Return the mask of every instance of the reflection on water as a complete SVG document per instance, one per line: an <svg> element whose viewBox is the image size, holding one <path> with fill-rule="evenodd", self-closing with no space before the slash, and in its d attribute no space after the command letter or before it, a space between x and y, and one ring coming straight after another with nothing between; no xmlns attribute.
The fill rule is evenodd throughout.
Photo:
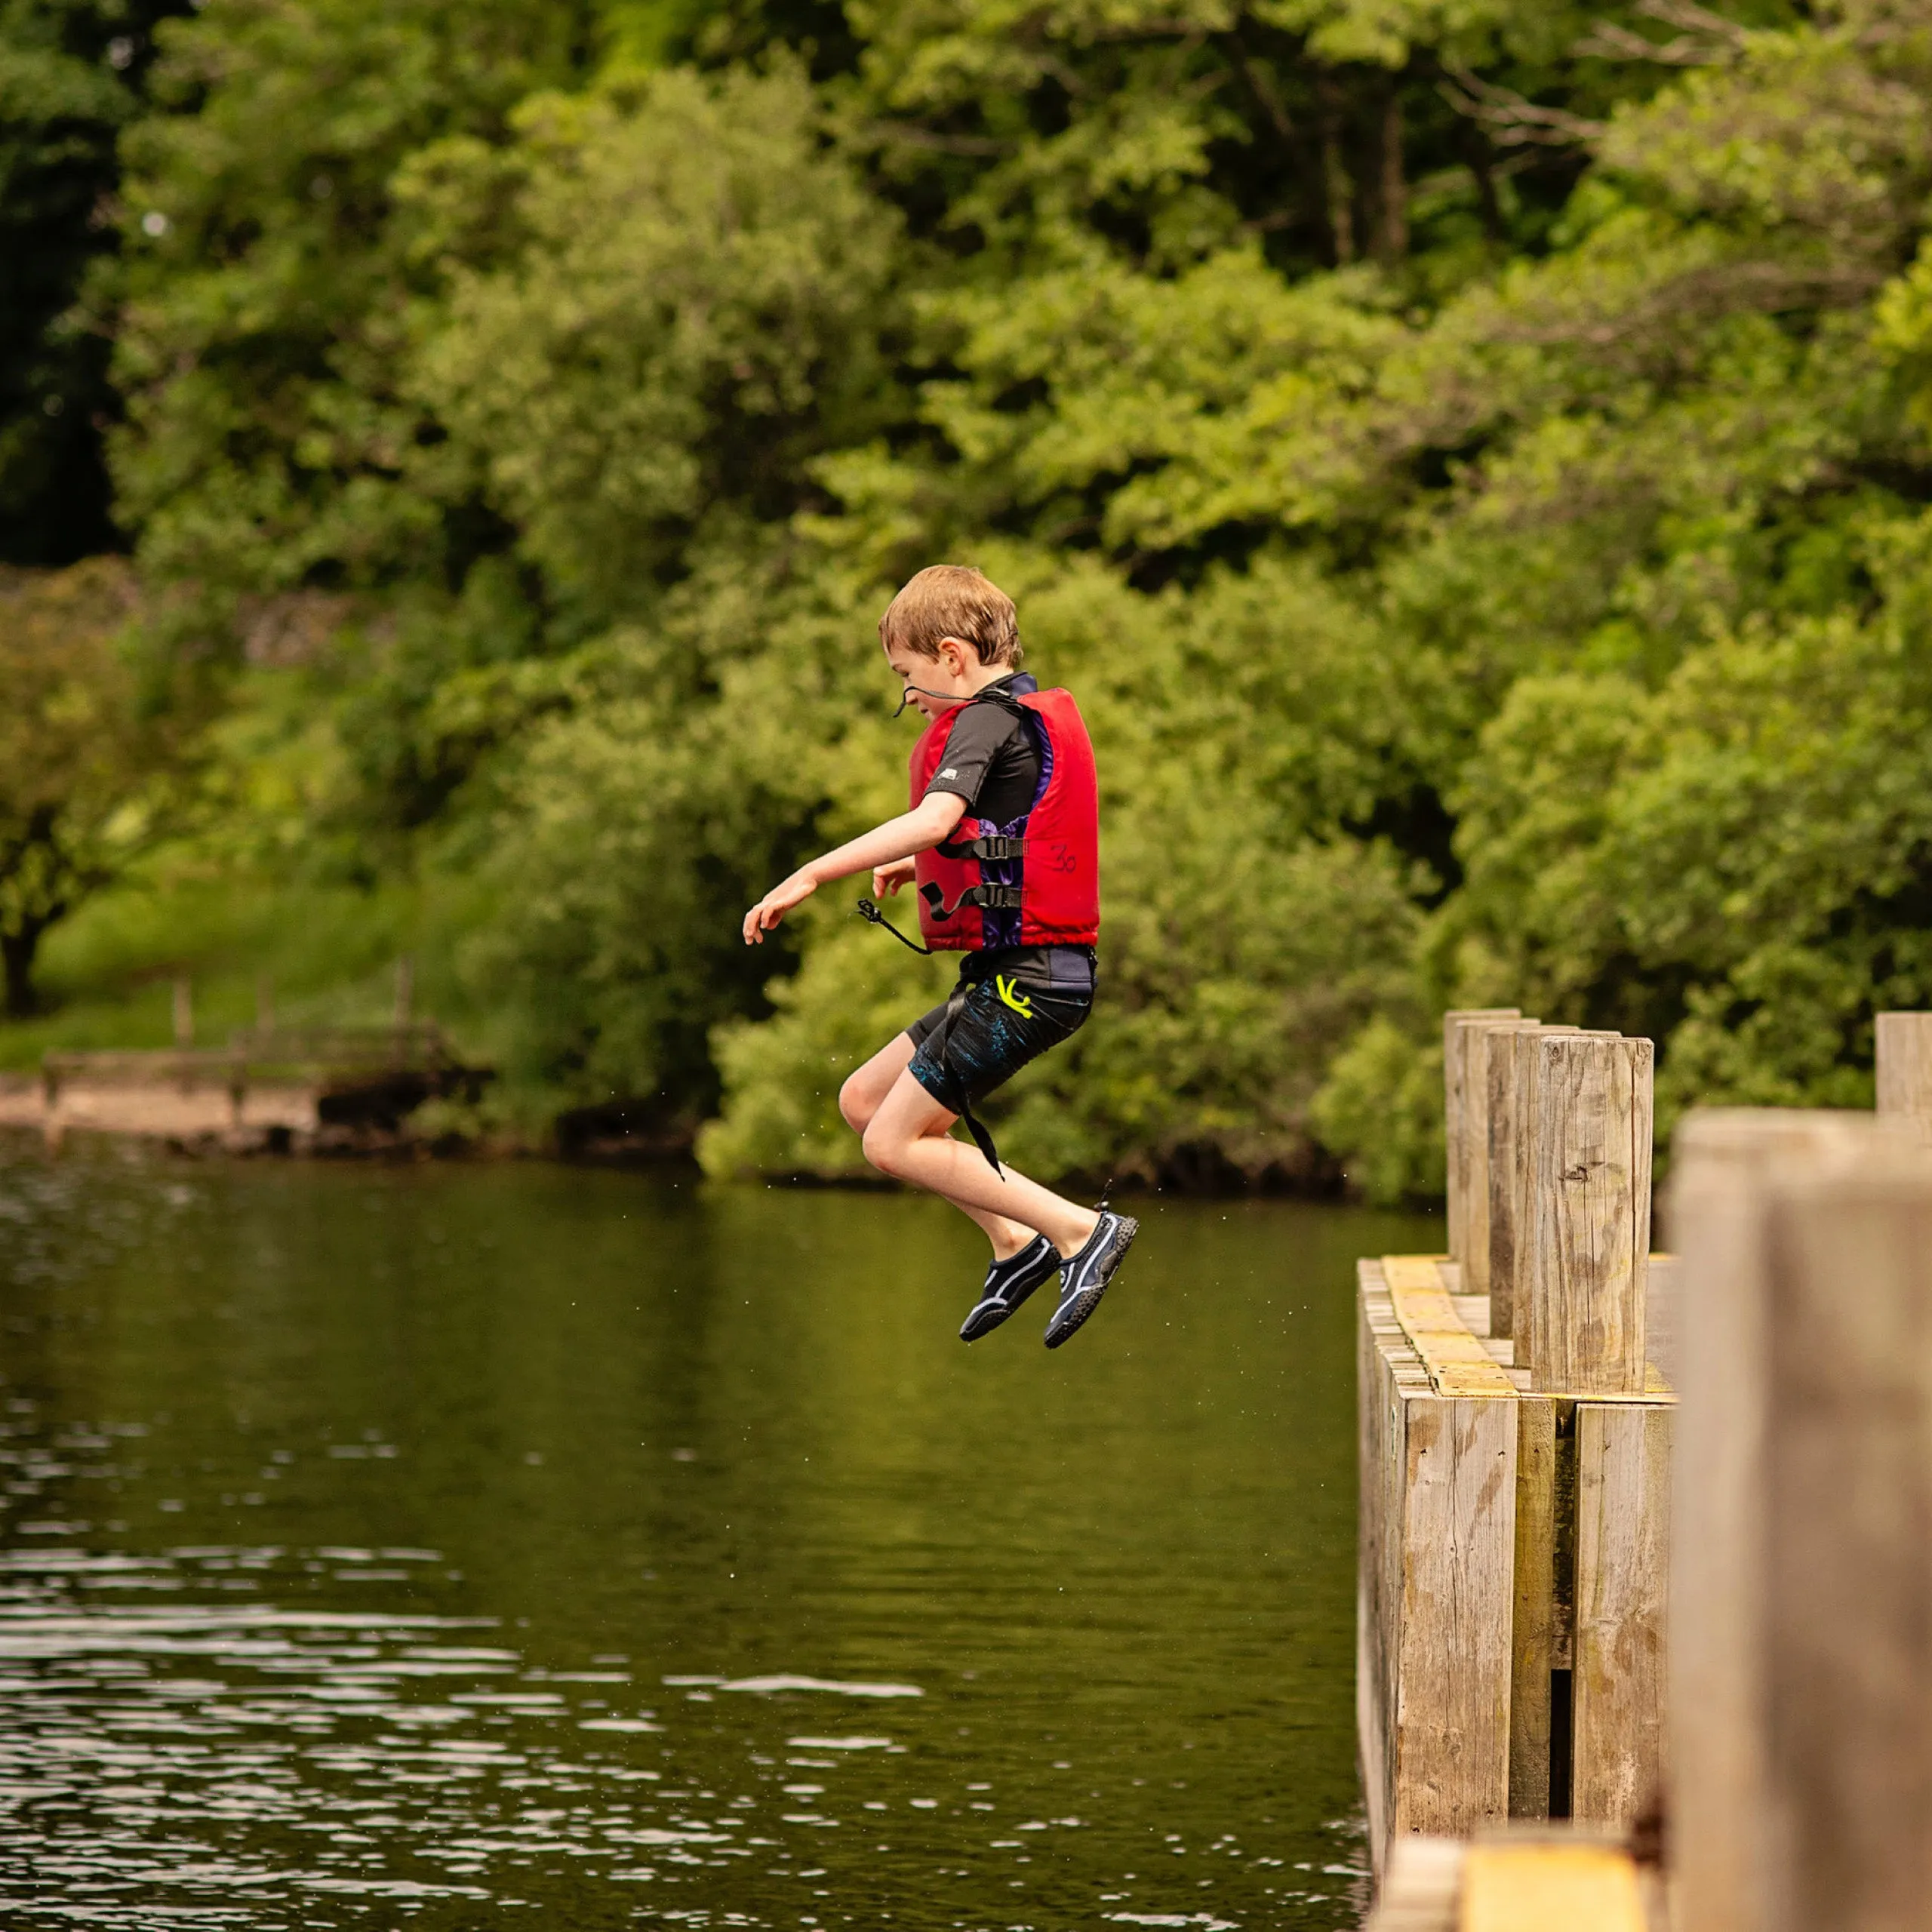
<svg viewBox="0 0 1932 1932"><path fill-rule="evenodd" d="M1429 1242L1428 1229L1333 1208L1152 1201L1132 1267L1075 1345L1048 1355L1032 1311L969 1350L952 1334L977 1287L977 1236L934 1204L897 1196L720 1189L534 1166L383 1169L192 1163L96 1146L51 1161L18 1138L0 1141L0 1911L10 1926L451 1928L512 1924L952 1927L1339 1927L1355 1922L1362 1884L1352 1747L1352 1255Z"/></svg>

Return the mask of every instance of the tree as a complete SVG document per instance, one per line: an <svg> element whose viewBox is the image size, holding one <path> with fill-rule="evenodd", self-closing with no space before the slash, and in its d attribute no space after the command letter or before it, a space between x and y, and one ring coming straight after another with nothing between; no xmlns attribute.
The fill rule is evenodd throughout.
<svg viewBox="0 0 1932 1932"><path fill-rule="evenodd" d="M98 558L57 572L6 571L0 580L0 961L4 961L6 1014L18 1018L35 1010L33 968L44 935L86 897L113 881L157 829L162 783L174 764L177 741L158 722L141 716L137 680L118 647L138 607L133 573L119 562Z"/></svg>
<svg viewBox="0 0 1932 1932"><path fill-rule="evenodd" d="M110 257L119 239L112 214L118 135L140 107L158 20L186 9L186 0L0 0L0 257L8 266L0 285L0 564L57 565L118 543L111 515L103 433L118 408L107 373L112 340L77 305L94 265Z"/></svg>

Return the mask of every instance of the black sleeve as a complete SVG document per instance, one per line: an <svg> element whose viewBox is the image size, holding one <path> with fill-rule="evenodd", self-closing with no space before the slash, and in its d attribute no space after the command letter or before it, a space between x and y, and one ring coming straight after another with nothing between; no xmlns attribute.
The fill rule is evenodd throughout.
<svg viewBox="0 0 1932 1932"><path fill-rule="evenodd" d="M968 814L972 813L995 758L1013 737L1025 728L1005 706L988 702L968 705L952 728L941 764L925 789L924 797L938 792L957 795L966 801Z"/></svg>

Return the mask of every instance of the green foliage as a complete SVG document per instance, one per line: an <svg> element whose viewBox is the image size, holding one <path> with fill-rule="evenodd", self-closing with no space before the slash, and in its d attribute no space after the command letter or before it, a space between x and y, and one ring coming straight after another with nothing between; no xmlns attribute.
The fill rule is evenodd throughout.
<svg viewBox="0 0 1932 1932"><path fill-rule="evenodd" d="M1312 1109L1313 1125L1324 1143L1332 1148L1351 1151L1344 1178L1371 1201L1383 1206L1431 1197L1441 1191L1445 1153L1442 1097L1443 1068L1441 1045L1419 1046L1412 1034L1387 1016L1378 1014L1358 1032L1334 1060Z"/></svg>
<svg viewBox="0 0 1932 1932"><path fill-rule="evenodd" d="M41 940L87 897L109 884L155 834L165 780L177 764L178 740L166 725L142 715L135 681L117 646L134 617L137 591L130 571L114 560L96 559L57 572L6 572L0 581L0 962L4 962L5 1012L18 1019L35 1009L33 968Z"/></svg>
<svg viewBox="0 0 1932 1932"><path fill-rule="evenodd" d="M1383 1200L1439 1186L1433 1013L1496 1000L1659 1040L1660 1121L1704 1097L1856 1104L1869 1091L1872 1011L1932 1001L1927 635L1932 502L1932 33L1902 0L1574 7L1519 0L913 0L469 8L213 0L160 30L152 102L123 138L118 258L93 285L128 415L114 439L118 504L149 582L152 702L210 660L238 661L198 832L262 867L417 896L427 947L525 1113L623 1102L703 1136L713 1168L853 1172L839 1081L934 996L936 977L825 895L761 953L737 943L741 909L783 868L899 807L909 725L892 725L870 626L898 580L937 559L976 560L1017 595L1032 667L1076 691L1101 752L1106 891L1101 998L1090 1024L988 1106L1009 1152L1041 1169L1179 1178L1332 1171Z"/></svg>
<svg viewBox="0 0 1932 1932"><path fill-rule="evenodd" d="M513 159L472 138L441 143L405 171L402 192L426 217L419 251L469 241L483 265L445 255L446 302L415 361L417 389L448 432L446 495L478 494L518 532L520 549L556 595L599 620L648 612L663 585L686 574L703 551L742 552L801 506L809 458L868 435L891 413L891 369L878 346L897 304L888 287L897 225L869 199L854 173L819 147L820 111L801 72L783 63L766 76L731 73L713 82L678 70L620 78L588 95L539 97L518 111ZM497 200L502 211L481 248L470 236L475 208Z"/></svg>
<svg viewBox="0 0 1932 1932"><path fill-rule="evenodd" d="M181 7L153 0L5 0L0 5L0 257L8 266L0 284L0 564L61 565L115 543L100 431L116 401L107 379L108 343L75 306L90 266L111 251L116 237L108 211L115 180L115 137L139 109L156 22Z"/></svg>
<svg viewBox="0 0 1932 1932"><path fill-rule="evenodd" d="M438 568L460 577L479 543L462 513L417 482L418 447L433 434L404 383L414 303L435 288L433 269L414 259L394 199L392 179L408 156L457 134L502 139L510 109L534 88L565 78L586 59L586 19L569 0L483 0L455 8L426 0L212 0L192 18L164 23L151 88L164 109L137 122L123 141L124 264L118 279L115 371L130 420L112 446L120 515L140 531L143 561L163 579L192 583L210 617L249 592L392 586Z"/></svg>

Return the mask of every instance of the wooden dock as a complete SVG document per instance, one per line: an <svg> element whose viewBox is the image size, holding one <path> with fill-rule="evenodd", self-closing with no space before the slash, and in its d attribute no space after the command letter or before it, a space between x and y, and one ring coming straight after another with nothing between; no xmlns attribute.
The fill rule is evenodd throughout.
<svg viewBox="0 0 1932 1932"><path fill-rule="evenodd" d="M1366 1260L1361 1266L1361 1483L1358 1718L1378 1894L1374 1932L1480 1932L1558 1926L1570 1932L1912 1932L1932 1926L1932 1014L1879 1016L1878 1115L1764 1111L1694 1114L1677 1134L1667 1207L1675 1259L1649 1254L1649 1045L1487 1013L1449 1015L1444 1026L1451 1255Z"/></svg>
<svg viewBox="0 0 1932 1932"><path fill-rule="evenodd" d="M1663 1299L1669 1269L1650 1254L1651 1043L1541 1026L1507 1011L1451 1015L1445 1032L1451 1254L1365 1259L1359 1267L1360 1527L1357 1717L1373 1860L1381 1872L1391 1843L1414 1832L1460 1837L1518 1820L1566 1818L1626 1829L1660 1802L1664 1686L1664 1619L1675 1395L1645 1349L1651 1300Z"/></svg>
<svg viewBox="0 0 1932 1932"><path fill-rule="evenodd" d="M425 1020L380 1028L251 1029L232 1035L226 1048L47 1054L38 1081L11 1082L0 1094L0 1124L36 1128L54 1144L72 1131L142 1136L238 1149L325 1150L394 1137L408 1114L429 1097L459 1094L473 1098L488 1075L463 1066L437 1024Z"/></svg>

